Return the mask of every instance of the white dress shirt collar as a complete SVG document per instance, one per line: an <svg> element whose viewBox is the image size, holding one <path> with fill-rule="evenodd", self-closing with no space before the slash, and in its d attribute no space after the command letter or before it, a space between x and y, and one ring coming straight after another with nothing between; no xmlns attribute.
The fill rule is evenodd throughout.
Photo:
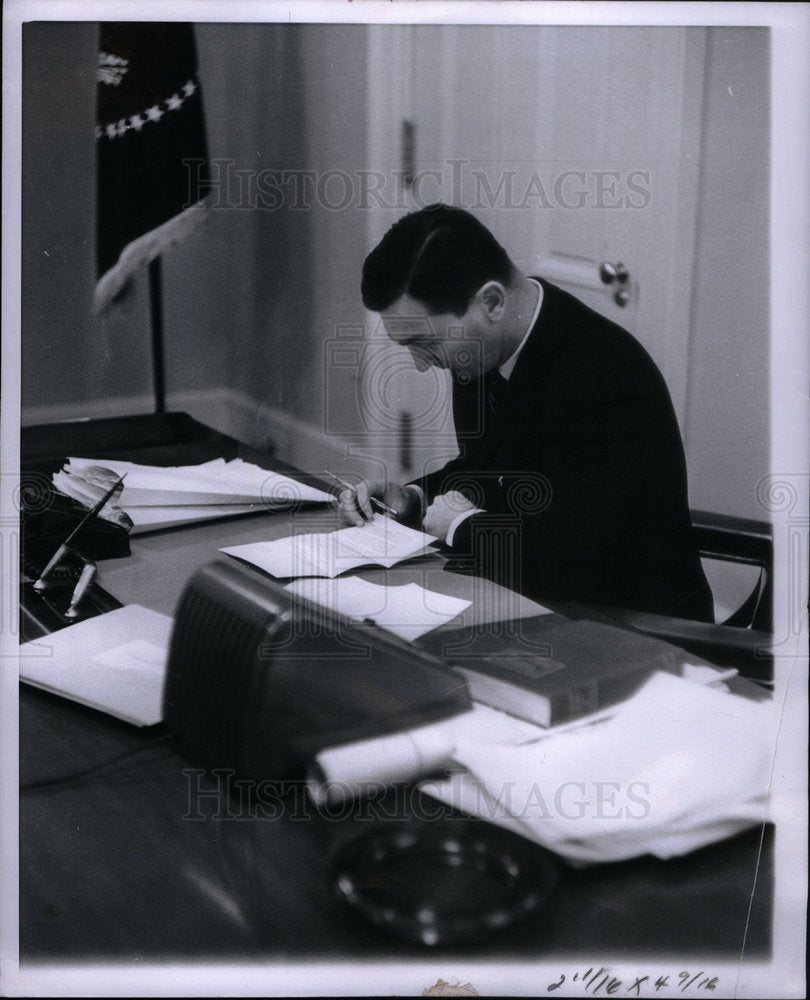
<svg viewBox="0 0 810 1000"><path fill-rule="evenodd" d="M519 355L526 343L538 319L543 300L543 289L541 284L534 278L527 279L535 284L538 290L538 300L533 315L526 331L519 345L513 353L498 369L502 377L507 380L510 378L516 364Z"/></svg>

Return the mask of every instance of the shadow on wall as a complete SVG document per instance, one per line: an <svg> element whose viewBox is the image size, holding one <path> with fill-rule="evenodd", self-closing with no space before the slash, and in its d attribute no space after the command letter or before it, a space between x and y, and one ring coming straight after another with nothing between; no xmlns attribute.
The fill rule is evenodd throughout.
<svg viewBox="0 0 810 1000"><path fill-rule="evenodd" d="M267 196L272 181L285 172L304 170L310 155L305 106L305 85L300 56L300 28L286 25L196 25L200 66L204 87L212 178L210 220L194 246L178 249L172 261L172 291L167 296L167 342L170 389L182 395L210 385L243 403L280 409L306 420L313 402L302 388L321 351L312 323L313 248L312 221L308 213ZM265 444L261 426L252 431L242 422L251 444ZM198 374L201 365L209 381L201 383Z"/></svg>

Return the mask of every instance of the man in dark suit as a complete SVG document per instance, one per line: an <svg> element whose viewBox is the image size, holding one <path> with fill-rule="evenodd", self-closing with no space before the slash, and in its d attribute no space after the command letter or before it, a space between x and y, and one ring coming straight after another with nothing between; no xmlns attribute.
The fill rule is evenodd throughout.
<svg viewBox="0 0 810 1000"><path fill-rule="evenodd" d="M442 468L405 486L375 481L341 493L341 509L347 523L360 524L372 515L370 496L385 500L407 523L420 524L481 574L537 600L579 600L712 621L712 599L691 534L683 446L667 388L651 357L629 333L552 284L520 273L488 230L464 210L436 204L398 220L364 262L362 287L364 305L380 314L389 338L409 349L420 371L432 365L450 370L453 382L453 411L460 455Z"/></svg>

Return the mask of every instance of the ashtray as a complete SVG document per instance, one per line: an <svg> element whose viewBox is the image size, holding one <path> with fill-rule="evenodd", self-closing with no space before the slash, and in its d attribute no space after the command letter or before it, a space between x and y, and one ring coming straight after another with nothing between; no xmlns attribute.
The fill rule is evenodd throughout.
<svg viewBox="0 0 810 1000"><path fill-rule="evenodd" d="M510 925L541 908L557 882L558 866L553 854L523 838L485 822L459 818L406 826L376 827L340 848L332 864L335 889L345 902L376 925L401 938L431 946L476 940Z"/></svg>

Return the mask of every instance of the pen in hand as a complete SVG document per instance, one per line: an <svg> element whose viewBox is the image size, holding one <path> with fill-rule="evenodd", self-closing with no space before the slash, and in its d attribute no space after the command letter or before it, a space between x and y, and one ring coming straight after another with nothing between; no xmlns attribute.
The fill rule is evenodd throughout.
<svg viewBox="0 0 810 1000"><path fill-rule="evenodd" d="M381 510L390 514L395 517L399 514L394 508L375 497L371 496L369 498L371 503L375 505ZM356 495L356 487L336 475L328 470L324 470L325 474L331 478L339 485L349 490Z"/></svg>

